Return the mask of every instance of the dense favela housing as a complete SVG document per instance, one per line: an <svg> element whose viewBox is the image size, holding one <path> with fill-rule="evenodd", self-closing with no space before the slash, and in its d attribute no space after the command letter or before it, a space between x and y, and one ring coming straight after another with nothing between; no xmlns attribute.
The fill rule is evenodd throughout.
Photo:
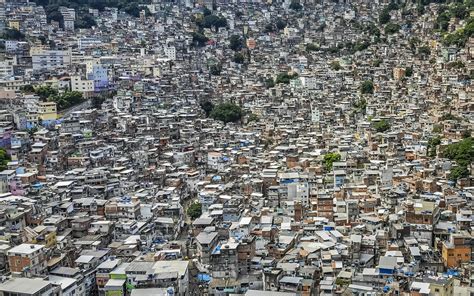
<svg viewBox="0 0 474 296"><path fill-rule="evenodd" d="M474 294L474 204L474 1L468 0L7 0L0 0L0 296L180 296L195 295L238 296L469 296Z"/></svg>

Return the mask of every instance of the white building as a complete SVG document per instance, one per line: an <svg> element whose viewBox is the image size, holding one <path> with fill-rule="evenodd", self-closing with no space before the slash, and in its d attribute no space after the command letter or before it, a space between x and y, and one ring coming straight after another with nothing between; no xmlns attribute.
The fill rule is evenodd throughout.
<svg viewBox="0 0 474 296"><path fill-rule="evenodd" d="M74 20L68 17L64 16L64 29L67 31L74 31L75 26L74 25Z"/></svg>
<svg viewBox="0 0 474 296"><path fill-rule="evenodd" d="M32 295L45 296L52 295L54 290L51 282L38 278L12 278L0 284L0 295Z"/></svg>
<svg viewBox="0 0 474 296"><path fill-rule="evenodd" d="M102 43L101 41L95 38L89 37L78 38L78 46L80 50L84 50L82 49L93 47Z"/></svg>
<svg viewBox="0 0 474 296"><path fill-rule="evenodd" d="M5 40L5 51L8 53L16 51L18 49L18 45L20 42L16 40Z"/></svg>
<svg viewBox="0 0 474 296"><path fill-rule="evenodd" d="M73 91L77 91L87 95L94 92L94 81L92 80L88 80L84 79L84 80L79 76L71 76L71 90Z"/></svg>
<svg viewBox="0 0 474 296"><path fill-rule="evenodd" d="M288 195L288 200L295 201L300 201L303 205L307 206L309 202L309 187L308 182L294 182L296 183L291 183L287 185Z"/></svg>
<svg viewBox="0 0 474 296"><path fill-rule="evenodd" d="M62 277L64 276L49 275L49 281L55 285L60 286L61 288L61 295L64 296L85 296L86 294L86 290L83 284L78 285L78 281L74 278Z"/></svg>
<svg viewBox="0 0 474 296"><path fill-rule="evenodd" d="M311 77L303 76L304 77L300 77L301 83L304 88L309 89L316 89L317 87L317 80L315 77Z"/></svg>
<svg viewBox="0 0 474 296"><path fill-rule="evenodd" d="M9 77L14 75L14 67L16 64L16 60L15 58L13 59L6 59L2 61L0 61L0 78L2 78Z"/></svg>
<svg viewBox="0 0 474 296"><path fill-rule="evenodd" d="M312 105L311 108L311 120L313 123L317 123L320 122L320 112L318 108Z"/></svg>
<svg viewBox="0 0 474 296"><path fill-rule="evenodd" d="M172 60L176 60L176 48L173 46L165 46L164 49L165 54L168 58Z"/></svg>
<svg viewBox="0 0 474 296"><path fill-rule="evenodd" d="M62 67L70 66L71 62L72 54L71 49L67 50L47 50L40 48L33 48L29 51L32 58L32 65L34 71L46 70L50 70Z"/></svg>
<svg viewBox="0 0 474 296"><path fill-rule="evenodd" d="M219 152L212 151L208 153L207 165L209 169L215 170L220 172L225 171L225 169L231 165L231 159L220 152Z"/></svg>
<svg viewBox="0 0 474 296"><path fill-rule="evenodd" d="M177 295L188 295L189 277L189 261L180 261L176 260L174 261L158 261L154 264L153 268L155 272L156 277L161 279L165 279L169 278L169 280L172 284L178 288Z"/></svg>

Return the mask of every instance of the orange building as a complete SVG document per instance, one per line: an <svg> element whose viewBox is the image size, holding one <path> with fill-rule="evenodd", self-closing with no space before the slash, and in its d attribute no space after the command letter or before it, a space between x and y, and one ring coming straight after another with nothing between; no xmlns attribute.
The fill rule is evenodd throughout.
<svg viewBox="0 0 474 296"><path fill-rule="evenodd" d="M442 256L445 267L449 268L458 267L463 263L470 262L471 258L470 236L465 232L460 233L451 234L449 241L443 242L442 247Z"/></svg>
<svg viewBox="0 0 474 296"><path fill-rule="evenodd" d="M393 69L393 75L395 80L400 80L404 78L406 73L406 70L403 68L399 68L397 67Z"/></svg>
<svg viewBox="0 0 474 296"><path fill-rule="evenodd" d="M249 38L246 40L246 44L249 49L255 49L256 45L256 43L255 39L251 38Z"/></svg>

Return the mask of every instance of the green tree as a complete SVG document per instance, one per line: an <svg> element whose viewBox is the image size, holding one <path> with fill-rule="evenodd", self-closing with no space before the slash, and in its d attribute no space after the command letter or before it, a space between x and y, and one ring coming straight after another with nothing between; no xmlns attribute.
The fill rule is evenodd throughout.
<svg viewBox="0 0 474 296"><path fill-rule="evenodd" d="M331 62L331 65L330 65L333 70L338 71L342 69L342 68L339 61L335 60Z"/></svg>
<svg viewBox="0 0 474 296"><path fill-rule="evenodd" d="M360 113L364 114L366 113L367 101L365 99L361 99L360 101L354 103L353 105L356 113Z"/></svg>
<svg viewBox="0 0 474 296"><path fill-rule="evenodd" d="M105 102L106 98L103 96L94 96L91 101L91 104L92 108L96 109L100 109L102 108L102 104Z"/></svg>
<svg viewBox="0 0 474 296"><path fill-rule="evenodd" d="M364 94L373 94L374 92L374 86L373 82L369 80L365 80L361 85L361 93Z"/></svg>
<svg viewBox="0 0 474 296"><path fill-rule="evenodd" d="M26 85L22 87L21 86L21 91L25 93L33 93L35 92L35 88L30 84Z"/></svg>
<svg viewBox="0 0 474 296"><path fill-rule="evenodd" d="M48 16L48 21L52 21L50 15L53 11L55 14L59 12L59 7L63 6L75 9L78 13L78 17L80 18L82 12L87 12L89 8L93 8L102 11L107 7L112 7L117 8L133 16L138 17L141 10L145 10L146 14L149 14L150 12L147 7L142 4L148 4L151 2L148 0L30 0L30 2L34 2L38 5L44 6L46 12ZM56 15L59 17L60 13Z"/></svg>
<svg viewBox="0 0 474 296"><path fill-rule="evenodd" d="M376 39L380 38L380 31L378 27L375 24L371 22L365 28L365 30L370 36L375 38Z"/></svg>
<svg viewBox="0 0 474 296"><path fill-rule="evenodd" d="M370 43L369 42L365 40L366 41L357 41L355 45L354 46L354 50L357 51L362 51L366 49L370 46Z"/></svg>
<svg viewBox="0 0 474 296"><path fill-rule="evenodd" d="M289 6L290 9L297 11L299 11L303 9L303 7L298 0L292 0Z"/></svg>
<svg viewBox="0 0 474 296"><path fill-rule="evenodd" d="M385 9L384 9L379 16L379 20L380 24L387 24L390 20L390 14L389 10Z"/></svg>
<svg viewBox="0 0 474 296"><path fill-rule="evenodd" d="M321 48L316 44L312 43L308 43L306 46L306 51L310 52L311 51L317 51Z"/></svg>
<svg viewBox="0 0 474 296"><path fill-rule="evenodd" d="M222 65L219 63L215 63L217 64L212 64L209 69L211 75L217 76L220 75L220 74L222 70Z"/></svg>
<svg viewBox="0 0 474 296"><path fill-rule="evenodd" d="M470 129L466 129L462 131L462 138L465 139L470 138L471 136L472 131Z"/></svg>
<svg viewBox="0 0 474 296"><path fill-rule="evenodd" d="M270 78L267 78L265 81L265 87L267 88L271 88L275 86L275 82L274 79Z"/></svg>
<svg viewBox="0 0 474 296"><path fill-rule="evenodd" d="M206 117L210 117L209 116L214 108L214 104L210 101L208 100L204 100L206 101L201 101L200 104L201 110L202 108L206 115Z"/></svg>
<svg viewBox="0 0 474 296"><path fill-rule="evenodd" d="M81 14L81 15L75 23L75 27L80 29L81 28L90 28L97 25L97 24L94 18L91 14L87 13L83 13L85 14Z"/></svg>
<svg viewBox="0 0 474 296"><path fill-rule="evenodd" d="M416 10L419 16L423 15L425 13L425 9L423 5L422 4L418 4L416 8Z"/></svg>
<svg viewBox="0 0 474 296"><path fill-rule="evenodd" d="M14 28L6 28L3 33L0 37L1 39L10 40L14 40L18 41L23 40L25 39L25 35L18 30Z"/></svg>
<svg viewBox="0 0 474 296"><path fill-rule="evenodd" d="M449 121L447 120L455 121L459 121L463 120L461 118L450 113L445 113L441 116L440 121Z"/></svg>
<svg viewBox="0 0 474 296"><path fill-rule="evenodd" d="M11 158L7 153L7 152L4 148L0 148L0 171L7 169L8 162L12 159Z"/></svg>
<svg viewBox="0 0 474 296"><path fill-rule="evenodd" d="M259 121L259 117L255 114L254 113L250 113L250 115L248 117L248 122L257 121Z"/></svg>
<svg viewBox="0 0 474 296"><path fill-rule="evenodd" d="M406 68L405 69L405 76L407 77L411 77L413 74L413 68L414 67L410 66Z"/></svg>
<svg viewBox="0 0 474 296"><path fill-rule="evenodd" d="M379 67L381 65L382 61L381 59L375 59L372 63L374 67Z"/></svg>
<svg viewBox="0 0 474 296"><path fill-rule="evenodd" d="M187 212L188 216L193 220L194 220L200 217L202 213L202 204L198 202L192 204L188 207Z"/></svg>
<svg viewBox="0 0 474 296"><path fill-rule="evenodd" d="M422 46L418 48L418 55L423 56L421 57L426 57L430 55L431 53L431 51L429 47L427 46Z"/></svg>
<svg viewBox="0 0 474 296"><path fill-rule="evenodd" d="M229 47L233 50L236 51L241 50L244 46L243 38L241 36L237 35L232 35L230 38L230 43Z"/></svg>
<svg viewBox="0 0 474 296"><path fill-rule="evenodd" d="M283 30L287 25L286 21L282 20L284 19L278 18L275 23L276 26L278 30Z"/></svg>
<svg viewBox="0 0 474 296"><path fill-rule="evenodd" d="M439 124L434 124L432 130L433 133L441 133L443 130L443 126Z"/></svg>
<svg viewBox="0 0 474 296"><path fill-rule="evenodd" d="M341 160L341 156L339 153L335 153L335 152L333 153L329 153L325 155L324 156L323 160L324 160L325 167L327 171L331 171L333 167L333 163Z"/></svg>
<svg viewBox="0 0 474 296"><path fill-rule="evenodd" d="M194 32L192 33L193 43L196 47L197 46L201 47L205 45L209 40L205 35L199 32Z"/></svg>
<svg viewBox="0 0 474 296"><path fill-rule="evenodd" d="M56 103L59 110L63 110L84 102L84 97L83 99L82 93L75 91L68 91L60 95L56 93L55 95L51 95L47 97L48 100Z"/></svg>
<svg viewBox="0 0 474 296"><path fill-rule="evenodd" d="M468 170L467 166L463 165L458 165L450 170L450 174L448 176L449 180L456 182L458 180L462 178L468 177L470 174L469 170Z"/></svg>
<svg viewBox="0 0 474 296"><path fill-rule="evenodd" d="M56 96L58 95L58 91L50 86L48 85L45 85L35 88L35 92L40 98L40 99L44 100L54 96Z"/></svg>
<svg viewBox="0 0 474 296"><path fill-rule="evenodd" d="M142 8L135 2L130 2L132 3L128 3L123 9L126 13L130 15L135 17L139 17L140 15L140 13L143 8Z"/></svg>
<svg viewBox="0 0 474 296"><path fill-rule="evenodd" d="M210 117L216 120L217 120L221 121L225 123L232 122L236 122L240 120L242 116L242 111L240 107L232 103L223 103L214 107L214 108L210 114Z"/></svg>
<svg viewBox="0 0 474 296"><path fill-rule="evenodd" d="M427 155L430 157L435 157L436 155L436 147L441 144L441 138L438 136L431 138L428 140L427 149Z"/></svg>
<svg viewBox="0 0 474 296"><path fill-rule="evenodd" d="M223 17L218 16L214 15L206 15L200 24L202 27L207 28L213 28L217 31L219 28L223 27L227 27L227 20Z"/></svg>
<svg viewBox="0 0 474 296"><path fill-rule="evenodd" d="M400 25L393 23L389 23L384 27L385 34L389 35L397 33L400 29Z"/></svg>
<svg viewBox="0 0 474 296"><path fill-rule="evenodd" d="M238 64L243 64L245 60L245 56L241 53L239 52L240 53L235 53L233 59L234 62Z"/></svg>
<svg viewBox="0 0 474 296"><path fill-rule="evenodd" d="M42 35L38 37L38 39L41 43L41 45L47 45L47 41L48 41L46 36Z"/></svg>
<svg viewBox="0 0 474 296"><path fill-rule="evenodd" d="M373 126L376 131L379 132L384 132L390 129L390 125L388 121L384 119L375 122Z"/></svg>
<svg viewBox="0 0 474 296"><path fill-rule="evenodd" d="M455 3L455 4L451 6L449 11L451 16L457 18L462 19L466 18L469 15L470 11L468 10L473 9L474 9L474 6L471 1L470 5L472 6L469 8L463 3Z"/></svg>
<svg viewBox="0 0 474 296"><path fill-rule="evenodd" d="M265 25L264 30L265 33L271 33L276 31L276 27L273 24L269 23Z"/></svg>
<svg viewBox="0 0 474 296"><path fill-rule="evenodd" d="M398 3L396 3L393 1L391 1L387 7L387 8L389 11L398 10L399 8L397 4Z"/></svg>
<svg viewBox="0 0 474 296"><path fill-rule="evenodd" d="M287 74L289 73L280 73L279 75L278 73L275 83L278 84L289 84L291 80L299 76L298 75L297 73Z"/></svg>
<svg viewBox="0 0 474 296"><path fill-rule="evenodd" d="M466 67L466 66L462 61L458 60L456 61L451 62L447 64L446 65L446 69L462 69Z"/></svg>
<svg viewBox="0 0 474 296"><path fill-rule="evenodd" d="M54 4L53 5L49 5L45 7L45 10L48 22L55 21L57 22L62 26L64 22L63 16L59 11L59 6Z"/></svg>
<svg viewBox="0 0 474 296"><path fill-rule="evenodd" d="M448 145L444 151L443 156L451 160L455 160L458 164L465 165L472 163L474 160L474 139L470 137L464 139L461 141Z"/></svg>
<svg viewBox="0 0 474 296"><path fill-rule="evenodd" d="M28 129L28 133L30 137L33 137L36 132L38 131L38 127L36 126L31 127L33 128Z"/></svg>

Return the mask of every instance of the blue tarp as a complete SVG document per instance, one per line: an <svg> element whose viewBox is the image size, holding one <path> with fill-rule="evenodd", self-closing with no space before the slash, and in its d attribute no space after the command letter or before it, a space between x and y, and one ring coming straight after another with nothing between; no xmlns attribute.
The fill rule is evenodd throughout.
<svg viewBox="0 0 474 296"><path fill-rule="evenodd" d="M448 269L446 273L445 274L449 276L459 276L459 271L458 271L454 269Z"/></svg>
<svg viewBox="0 0 474 296"><path fill-rule="evenodd" d="M392 269L379 268L379 273L382 274L393 274L394 270Z"/></svg>
<svg viewBox="0 0 474 296"><path fill-rule="evenodd" d="M211 276L207 274L198 274L197 277L198 281L203 282L210 282L211 280Z"/></svg>
<svg viewBox="0 0 474 296"><path fill-rule="evenodd" d="M217 247L213 250L212 254L216 254L216 253L220 252L221 248L221 245L220 245L216 246Z"/></svg>
<svg viewBox="0 0 474 296"><path fill-rule="evenodd" d="M155 238L153 241L153 243L157 244L161 244L166 242L167 241L162 238Z"/></svg>
<svg viewBox="0 0 474 296"><path fill-rule="evenodd" d="M32 187L38 189L42 188L43 186L43 184L38 182L38 183L33 184Z"/></svg>

